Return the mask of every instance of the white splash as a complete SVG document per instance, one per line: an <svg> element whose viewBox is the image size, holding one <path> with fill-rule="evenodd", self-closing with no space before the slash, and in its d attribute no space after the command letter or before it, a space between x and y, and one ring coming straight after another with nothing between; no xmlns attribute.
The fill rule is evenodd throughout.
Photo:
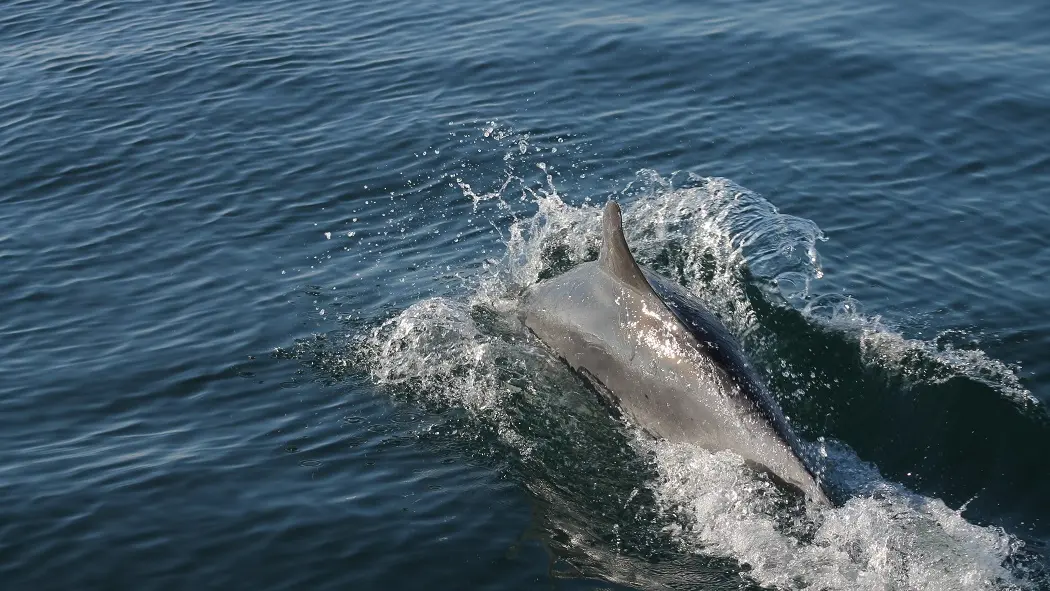
<svg viewBox="0 0 1050 591"><path fill-rule="evenodd" d="M851 336L858 342L863 357L867 363L892 370L909 379L931 383L944 383L955 377L964 377L992 388L1022 407L1034 407L1042 404L1021 382L1014 370L1006 364L989 356L979 349L962 349L940 346L935 342L907 338L886 326L878 316L866 316L852 299L839 296L825 296L816 298L805 305L801 310L808 318ZM920 371L913 366L915 358L932 360L937 364L933 371Z"/></svg>
<svg viewBox="0 0 1050 591"><path fill-rule="evenodd" d="M652 485L662 509L677 516L671 532L684 550L731 557L749 568L748 576L761 584L783 589L900 590L951 590L1017 589L1021 585L1003 564L1023 546L999 528L974 526L939 500L916 495L883 480L869 468L868 494L854 497L843 506L829 509L807 508L807 514L796 518L793 529L806 532L788 531L777 521L777 494L770 482L757 478L734 453L713 453L690 446L639 441L639 445L652 453L661 478ZM842 448L837 453L836 462L850 462L854 470L864 464Z"/></svg>
<svg viewBox="0 0 1050 591"><path fill-rule="evenodd" d="M853 474L860 494L839 508L806 509L787 530L778 514L783 501L771 484L748 469L737 455L638 439L639 452L653 459L659 478L650 485L662 512L673 517L669 533L685 551L731 558L746 566L748 577L761 584L786 589L949 590L1024 588L1004 564L1024 545L1000 529L974 525L936 499L919 496L889 482L841 445L830 442L821 451L839 471ZM916 350L940 365L945 376L959 375L981 380L1011 397L1033 401L1009 368L979 351L943 350L931 344L905 338L844 302L828 314L827 300L814 295L814 284L823 276L816 244L824 238L814 222L779 213L769 202L727 180L688 176L683 183L668 181L650 171L642 171L640 181L621 195L628 241L643 263L668 252L667 244L676 243L669 265L679 280L700 297L742 338L759 328L741 277L743 269L774 287L787 302L811 319L833 330L856 336L867 362L890 368L901 367L903 357ZM459 186L481 213L490 204L502 215L514 210L508 187L523 187L520 200L536 213L513 220L503 237L508 252L501 263L489 266L464 302L438 298L421 301L376 328L366 344L374 377L379 384L410 384L422 393L463 409L496 429L503 440L528 457L530 441L515 430L503 407L519 388L499 376L498 360L520 358L529 340L505 337L522 329L509 318L497 337L478 327L471 312L484 309L512 319L523 290L536 283L555 264L570 266L597 257L601 213L598 206L565 204L547 173L545 186L533 190L509 179L497 191L478 195L463 181Z"/></svg>

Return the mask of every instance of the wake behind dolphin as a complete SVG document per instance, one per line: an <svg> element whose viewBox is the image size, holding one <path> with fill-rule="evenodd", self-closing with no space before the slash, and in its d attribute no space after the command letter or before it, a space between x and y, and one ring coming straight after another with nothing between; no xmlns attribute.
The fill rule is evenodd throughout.
<svg viewBox="0 0 1050 591"><path fill-rule="evenodd" d="M526 296L523 319L527 327L602 393L637 426L655 436L673 442L690 442L714 451L729 449L800 490L817 503L830 503L812 468L804 461L801 446L784 415L747 360L736 340L715 316L675 283L637 265L623 235L620 207L611 201L603 212L600 260L586 263L532 288Z"/></svg>

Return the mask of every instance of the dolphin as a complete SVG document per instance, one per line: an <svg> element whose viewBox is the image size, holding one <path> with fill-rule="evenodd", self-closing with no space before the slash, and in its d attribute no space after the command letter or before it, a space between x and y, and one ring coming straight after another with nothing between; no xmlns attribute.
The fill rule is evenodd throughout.
<svg viewBox="0 0 1050 591"><path fill-rule="evenodd" d="M522 318L526 327L597 389L630 422L656 438L694 444L713 451L729 450L742 456L747 463L771 473L778 480L797 489L814 502L829 506L828 494L785 417L734 338L717 317L679 285L636 263L623 234L620 205L611 200L604 208L602 220L602 242L598 261L583 263L558 276L534 285L525 295Z"/></svg>

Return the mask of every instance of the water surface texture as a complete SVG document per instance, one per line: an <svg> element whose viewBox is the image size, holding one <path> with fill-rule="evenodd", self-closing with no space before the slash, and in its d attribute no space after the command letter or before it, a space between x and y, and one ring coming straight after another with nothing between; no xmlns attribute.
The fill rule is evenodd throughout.
<svg viewBox="0 0 1050 591"><path fill-rule="evenodd" d="M1050 297L1050 10L1043 1L935 3L841 0L818 2L641 1L425 2L7 0L0 9L0 573L3 589L1050 589ZM580 379L523 328L517 316L523 289L597 255L599 207L612 197L624 204L628 238L640 261L679 281L710 306L738 337L827 477L851 499L833 510L806 506L733 456L651 441L614 417Z"/></svg>

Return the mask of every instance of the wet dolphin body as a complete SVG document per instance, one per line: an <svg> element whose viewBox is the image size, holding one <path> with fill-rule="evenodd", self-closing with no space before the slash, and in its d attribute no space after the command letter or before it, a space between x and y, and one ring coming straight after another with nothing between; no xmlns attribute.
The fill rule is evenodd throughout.
<svg viewBox="0 0 1050 591"><path fill-rule="evenodd" d="M821 504L830 502L812 469L802 460L801 445L783 414L747 360L737 342L716 317L678 285L636 264L623 235L620 207L611 201L603 212L603 234L599 261L582 264L563 274L534 286L526 296L523 319L528 328L603 393L636 425L655 436L673 442L691 442L711 450L732 450L750 463L759 465Z"/></svg>

